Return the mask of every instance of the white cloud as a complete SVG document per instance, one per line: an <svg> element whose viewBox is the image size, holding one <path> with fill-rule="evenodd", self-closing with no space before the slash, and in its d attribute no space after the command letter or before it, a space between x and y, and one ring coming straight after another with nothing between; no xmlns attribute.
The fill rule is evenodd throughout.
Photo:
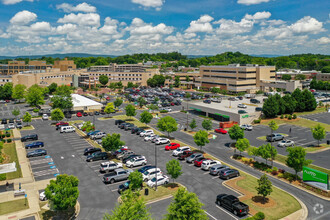
<svg viewBox="0 0 330 220"><path fill-rule="evenodd" d="M253 15L246 14L245 17L246 19L255 20L268 19L271 15L271 13L269 12L264 11L262 12L258 12Z"/></svg>
<svg viewBox="0 0 330 220"><path fill-rule="evenodd" d="M276 26L281 25L286 23L285 21L278 19L280 20L266 20L261 22L260 25L265 26L269 24L269 25Z"/></svg>
<svg viewBox="0 0 330 220"><path fill-rule="evenodd" d="M160 10L165 1L166 0L132 0L132 3L138 4L143 6L147 8L156 8L156 10Z"/></svg>
<svg viewBox="0 0 330 220"><path fill-rule="evenodd" d="M320 44L330 44L330 38L328 37L322 37L318 39L317 38L317 43Z"/></svg>
<svg viewBox="0 0 330 220"><path fill-rule="evenodd" d="M67 3L63 3L59 5L56 5L56 8L63 11L68 13L71 12L79 12L79 11L88 13L89 12L96 12L96 7L93 6L85 2L82 3L77 5L78 6L74 6L72 5Z"/></svg>
<svg viewBox="0 0 330 220"><path fill-rule="evenodd" d="M254 21L247 19L243 18L240 22L237 22L233 20L221 19L218 21L214 22L214 24L220 24L219 28L216 29L216 33L218 34L225 35L232 35L244 33L249 32L252 30L254 23Z"/></svg>
<svg viewBox="0 0 330 220"><path fill-rule="evenodd" d="M197 20L193 21L190 22L190 26L184 31L188 33L205 32L211 32L213 29L212 24L211 26L210 22L215 19L214 18L208 15L203 15L196 21Z"/></svg>
<svg viewBox="0 0 330 220"><path fill-rule="evenodd" d="M19 3L23 1L25 0L23 0L2 0L2 3L6 5L10 5ZM25 1L33 2L33 0L26 0Z"/></svg>
<svg viewBox="0 0 330 220"><path fill-rule="evenodd" d="M24 25L29 23L35 20L36 20L37 16L36 14L26 10L24 10L17 13L10 19L10 23L13 24Z"/></svg>
<svg viewBox="0 0 330 220"><path fill-rule="evenodd" d="M44 22L45 21L41 22L37 22L33 24L30 26L32 31L41 32L47 32L51 31L51 27L49 23L48 22Z"/></svg>
<svg viewBox="0 0 330 220"><path fill-rule="evenodd" d="M271 0L238 0L237 2L238 4L251 5L258 4L266 2L268 2Z"/></svg>
<svg viewBox="0 0 330 220"><path fill-rule="evenodd" d="M299 20L295 23L290 26L293 32L298 33L311 33L316 34L320 32L325 31L325 29L323 29L323 24L324 23L320 22L314 18L309 16L305 16L305 17Z"/></svg>
<svg viewBox="0 0 330 220"><path fill-rule="evenodd" d="M99 14L93 13L84 14L80 13L76 14L71 13L71 14L66 15L62 18L58 19L57 23L74 23L83 26L92 26L99 27L100 25L100 18Z"/></svg>
<svg viewBox="0 0 330 220"><path fill-rule="evenodd" d="M170 34L173 32L174 28L169 26L167 26L163 23L161 23L155 26L152 26L152 24L148 24L143 21L142 19L138 18L134 18L132 21L131 26L126 29L129 30L132 35L140 35L159 34Z"/></svg>

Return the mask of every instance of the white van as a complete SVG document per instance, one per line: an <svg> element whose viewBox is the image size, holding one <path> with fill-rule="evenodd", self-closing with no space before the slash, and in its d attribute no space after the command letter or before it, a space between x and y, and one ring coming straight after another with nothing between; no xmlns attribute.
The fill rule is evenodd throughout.
<svg viewBox="0 0 330 220"><path fill-rule="evenodd" d="M61 127L60 133L64 133L75 132L75 128L72 126L63 126L65 127Z"/></svg>
<svg viewBox="0 0 330 220"><path fill-rule="evenodd" d="M162 170L161 172L160 168L151 168L153 169L149 169L143 173L143 179L145 182L152 179L152 178L156 177L156 173L158 177L159 174L159 176L162 175Z"/></svg>

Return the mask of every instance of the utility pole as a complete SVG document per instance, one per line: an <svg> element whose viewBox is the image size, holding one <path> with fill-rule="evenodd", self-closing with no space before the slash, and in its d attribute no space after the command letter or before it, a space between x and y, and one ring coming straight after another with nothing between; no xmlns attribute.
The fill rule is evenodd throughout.
<svg viewBox="0 0 330 220"><path fill-rule="evenodd" d="M188 99L187 102L187 110L186 108L187 114L186 112L187 117L186 128L186 132L188 129L188 112L189 114L188 109Z"/></svg>
<svg viewBox="0 0 330 220"><path fill-rule="evenodd" d="M157 148L155 143L154 147L155 145L155 159L156 173L156 182L155 191L157 191L157 186L158 182L157 175L158 174L157 169Z"/></svg>

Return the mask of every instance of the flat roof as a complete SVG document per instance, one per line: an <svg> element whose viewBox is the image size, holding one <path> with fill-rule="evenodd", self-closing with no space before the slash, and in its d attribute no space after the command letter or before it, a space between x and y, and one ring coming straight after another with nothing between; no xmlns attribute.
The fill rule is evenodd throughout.
<svg viewBox="0 0 330 220"><path fill-rule="evenodd" d="M99 105L103 105L100 103L85 97L78 94L71 94L73 103L74 108L75 107L92 106Z"/></svg>
<svg viewBox="0 0 330 220"><path fill-rule="evenodd" d="M14 172L18 169L16 169L16 164L14 161L13 163L9 163L0 165L0 174L8 173L13 172Z"/></svg>

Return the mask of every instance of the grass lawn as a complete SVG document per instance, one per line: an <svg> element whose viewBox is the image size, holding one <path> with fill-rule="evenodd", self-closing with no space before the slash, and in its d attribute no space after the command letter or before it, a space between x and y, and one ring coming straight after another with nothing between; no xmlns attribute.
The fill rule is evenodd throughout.
<svg viewBox="0 0 330 220"><path fill-rule="evenodd" d="M3 152L7 155L8 155L10 159L9 163L14 162L16 162L17 171L15 172L7 173L6 175L6 179L9 180L22 177L21 169L20 168L18 159L16 150L15 143L7 143L9 144L4 144Z"/></svg>
<svg viewBox="0 0 330 220"><path fill-rule="evenodd" d="M306 115L319 113L326 112L326 108L324 107L319 107L317 108L313 111L307 112L303 112L293 113L296 114L297 116Z"/></svg>
<svg viewBox="0 0 330 220"><path fill-rule="evenodd" d="M20 199L6 202L0 203L0 215L9 214L7 213L17 212L22 210L27 209L29 208L28 199L25 206L25 197L24 199Z"/></svg>
<svg viewBox="0 0 330 220"><path fill-rule="evenodd" d="M34 130L35 128L31 125L26 125L28 126L23 126L21 130Z"/></svg>
<svg viewBox="0 0 330 220"><path fill-rule="evenodd" d="M325 168L321 167L311 164L307 167L309 167L313 169L318 170L322 172L327 173L329 176L330 174L330 170ZM275 161L276 161L280 162L284 164L286 163L285 161L287 157L283 155L278 154L275 159Z"/></svg>
<svg viewBox="0 0 330 220"><path fill-rule="evenodd" d="M97 119L99 120L107 120L112 119L112 116L108 117L101 117Z"/></svg>
<svg viewBox="0 0 330 220"><path fill-rule="evenodd" d="M78 124L85 122L82 120L75 120L73 121L69 121L69 124L72 125L77 123Z"/></svg>
<svg viewBox="0 0 330 220"><path fill-rule="evenodd" d="M148 125L145 124L141 122L137 119L133 117L129 117L125 115L115 115L117 116L113 116L113 119L123 120L133 124L138 127L145 129L148 129L149 128ZM163 135L161 133L155 130L154 129L155 134L159 135Z"/></svg>
<svg viewBox="0 0 330 220"><path fill-rule="evenodd" d="M330 148L330 145L328 145L324 143L325 144L320 144L320 145L318 148L317 146L313 147L305 147L305 149L307 153L311 153L316 151L323 150L329 148Z"/></svg>
<svg viewBox="0 0 330 220"><path fill-rule="evenodd" d="M288 120L277 118L274 119L264 120L261 121L261 124L268 126L268 122L269 124L270 120L272 120L276 121L277 124L285 124L283 123L295 125L303 127L312 128L319 124L324 127L327 132L330 132L330 125L323 123L313 121L301 118L300 118L293 120Z"/></svg>
<svg viewBox="0 0 330 220"><path fill-rule="evenodd" d="M261 140L266 141L266 136L260 136L262 137L257 137L257 139ZM282 133L278 133L286 137L287 136L289 135Z"/></svg>
<svg viewBox="0 0 330 220"><path fill-rule="evenodd" d="M171 185L172 185L170 182L170 184L159 186L158 187L156 192L154 188L147 188L149 189L149 193L148 196L144 195L144 190L145 189L141 190L141 195L144 199L147 202L155 199L159 199L163 197L165 197L171 195L173 196L177 191L178 189L184 187L177 184L175 184L176 186L172 188Z"/></svg>
<svg viewBox="0 0 330 220"><path fill-rule="evenodd" d="M299 202L287 193L273 186L273 191L269 197L275 201L275 205L270 207L262 207L255 204L252 200L252 198L242 201L247 204L251 207L250 208L258 212L263 212L265 215L267 220L280 219L302 208L299 203ZM257 192L255 188L257 185L257 179L245 173L240 174L246 178L237 181L237 185L242 188L250 192L255 195L257 195Z"/></svg>

